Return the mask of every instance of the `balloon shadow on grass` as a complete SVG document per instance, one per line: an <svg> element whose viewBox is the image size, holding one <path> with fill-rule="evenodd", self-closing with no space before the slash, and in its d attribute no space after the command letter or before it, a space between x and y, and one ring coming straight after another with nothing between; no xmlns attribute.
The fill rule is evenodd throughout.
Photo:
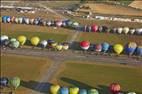
<svg viewBox="0 0 142 94"><path fill-rule="evenodd" d="M60 79L65 82L70 84L74 86L76 86L82 89L87 89L88 90L94 88L98 90L99 92L99 94L111 94L109 91L109 87L104 85L97 85L97 87L95 87L88 85L85 83L75 80L69 78L63 77L60 78Z"/></svg>
<svg viewBox="0 0 142 94"><path fill-rule="evenodd" d="M31 81L23 81L22 79L21 83L21 87L22 86L26 88L31 89L38 92L45 93L47 94L49 92L49 88L51 85L51 84L47 82L43 82ZM39 86L39 87L38 88L38 86Z"/></svg>

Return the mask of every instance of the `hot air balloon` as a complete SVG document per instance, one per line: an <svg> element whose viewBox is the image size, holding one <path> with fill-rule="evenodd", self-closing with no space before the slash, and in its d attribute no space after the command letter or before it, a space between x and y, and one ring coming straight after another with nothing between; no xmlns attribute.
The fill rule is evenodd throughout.
<svg viewBox="0 0 142 94"><path fill-rule="evenodd" d="M137 30L136 28L136 34L141 35L142 35L142 28L138 28Z"/></svg>
<svg viewBox="0 0 142 94"><path fill-rule="evenodd" d="M4 46L8 46L10 43L10 41L8 40L4 40L2 44Z"/></svg>
<svg viewBox="0 0 142 94"><path fill-rule="evenodd" d="M2 43L3 45L3 41L8 40L10 38L6 35L2 35L0 38L1 45Z"/></svg>
<svg viewBox="0 0 142 94"><path fill-rule="evenodd" d="M88 50L90 46L90 42L86 41L82 41L81 43L80 41L80 47L84 50Z"/></svg>
<svg viewBox="0 0 142 94"><path fill-rule="evenodd" d="M20 44L19 41L15 40L17 41L13 41L9 43L11 44L9 46L12 48L18 48Z"/></svg>
<svg viewBox="0 0 142 94"><path fill-rule="evenodd" d="M78 94L79 92L79 88L77 87L74 87L70 88L70 92L69 90L70 94Z"/></svg>
<svg viewBox="0 0 142 94"><path fill-rule="evenodd" d="M32 37L30 41L32 42L30 43L34 46L37 46L39 44L40 40L40 38L36 36L35 36L33 37Z"/></svg>
<svg viewBox="0 0 142 94"><path fill-rule="evenodd" d="M18 21L19 19L18 23L22 24L23 22L23 17L19 17Z"/></svg>
<svg viewBox="0 0 142 94"><path fill-rule="evenodd" d="M120 34L121 34L123 30L124 29L120 27L118 28L117 29L117 33Z"/></svg>
<svg viewBox="0 0 142 94"><path fill-rule="evenodd" d="M28 18L24 18L25 25L26 24L30 24L30 19Z"/></svg>
<svg viewBox="0 0 142 94"><path fill-rule="evenodd" d="M7 16L2 16L2 21L3 23L7 23Z"/></svg>
<svg viewBox="0 0 142 94"><path fill-rule="evenodd" d="M56 44L56 49L59 51L61 51L63 47L63 45L59 44L57 46Z"/></svg>
<svg viewBox="0 0 142 94"><path fill-rule="evenodd" d="M66 87L62 87L60 90L60 94L69 94L69 89Z"/></svg>
<svg viewBox="0 0 142 94"><path fill-rule="evenodd" d="M0 86L8 86L8 81L9 81L7 77L1 77L0 80Z"/></svg>
<svg viewBox="0 0 142 94"><path fill-rule="evenodd" d="M52 48L54 48L59 44L56 42L52 42L51 44Z"/></svg>
<svg viewBox="0 0 142 94"><path fill-rule="evenodd" d="M48 42L45 40L41 41L40 44L41 48L45 48L47 46Z"/></svg>
<svg viewBox="0 0 142 94"><path fill-rule="evenodd" d="M19 41L20 45L24 45L27 39L25 36L21 35L22 36L18 36L17 40Z"/></svg>
<svg viewBox="0 0 142 94"><path fill-rule="evenodd" d="M113 28L112 31L112 33L117 33L117 28Z"/></svg>
<svg viewBox="0 0 142 94"><path fill-rule="evenodd" d="M34 19L32 18L33 19L29 19L30 23L30 24L34 24Z"/></svg>
<svg viewBox="0 0 142 94"><path fill-rule="evenodd" d="M91 32L92 30L91 26L87 26L86 30L87 32Z"/></svg>
<svg viewBox="0 0 142 94"><path fill-rule="evenodd" d="M77 22L73 22L72 24L72 28L76 28L75 29L79 26L79 23Z"/></svg>
<svg viewBox="0 0 142 94"><path fill-rule="evenodd" d="M138 46L136 50L136 54L139 56L142 56L142 46Z"/></svg>
<svg viewBox="0 0 142 94"><path fill-rule="evenodd" d="M42 25L45 26L46 26L46 22L47 24L46 20L42 20Z"/></svg>
<svg viewBox="0 0 142 94"><path fill-rule="evenodd" d="M129 30L129 27L124 27L123 30L124 34L128 34Z"/></svg>
<svg viewBox="0 0 142 94"><path fill-rule="evenodd" d="M134 34L135 33L135 29L132 28L129 30L130 34Z"/></svg>
<svg viewBox="0 0 142 94"><path fill-rule="evenodd" d="M11 22L14 23L15 21L15 17L13 15L11 18Z"/></svg>
<svg viewBox="0 0 142 94"><path fill-rule="evenodd" d="M85 89L80 89L79 92L79 94L87 94L87 90Z"/></svg>
<svg viewBox="0 0 142 94"><path fill-rule="evenodd" d="M88 94L99 94L99 91L96 89L90 89L88 92Z"/></svg>
<svg viewBox="0 0 142 94"><path fill-rule="evenodd" d="M91 26L92 32L97 32L98 28L99 27L95 24L94 24Z"/></svg>
<svg viewBox="0 0 142 94"><path fill-rule="evenodd" d="M52 22L51 21L47 21L46 25L47 23L47 26L51 26Z"/></svg>
<svg viewBox="0 0 142 94"><path fill-rule="evenodd" d="M58 94L60 87L59 85L52 85L50 88L50 90L51 94Z"/></svg>
<svg viewBox="0 0 142 94"><path fill-rule="evenodd" d="M63 50L68 50L69 48L69 43L63 43L63 48L62 46Z"/></svg>
<svg viewBox="0 0 142 94"><path fill-rule="evenodd" d="M56 21L56 25L57 27L61 27L62 26L62 22L63 21L60 20Z"/></svg>
<svg viewBox="0 0 142 94"><path fill-rule="evenodd" d="M95 44L95 51L97 52L101 52L102 50L102 45L100 44Z"/></svg>
<svg viewBox="0 0 142 94"><path fill-rule="evenodd" d="M137 45L135 42L131 42L127 44L125 50L128 55L131 55L135 52Z"/></svg>
<svg viewBox="0 0 142 94"><path fill-rule="evenodd" d="M20 85L21 80L20 79L19 77L15 77L11 79L10 80L10 85L15 89L17 89Z"/></svg>
<svg viewBox="0 0 142 94"><path fill-rule="evenodd" d="M112 94L117 94L120 90L121 89L119 84L117 83L113 83L111 84L110 84L109 88Z"/></svg>
<svg viewBox="0 0 142 94"><path fill-rule="evenodd" d="M71 20L67 20L69 21L66 21L68 27L71 27L73 22Z"/></svg>
<svg viewBox="0 0 142 94"><path fill-rule="evenodd" d="M19 21L18 17L15 17L14 21L17 25L18 23L18 19Z"/></svg>
<svg viewBox="0 0 142 94"><path fill-rule="evenodd" d="M110 46L109 43L105 42L103 43L102 44L102 50L103 52L107 52L108 51Z"/></svg>
<svg viewBox="0 0 142 94"><path fill-rule="evenodd" d="M117 55L119 55L123 50L124 49L123 45L119 44L115 44L113 47L113 48Z"/></svg>
<svg viewBox="0 0 142 94"><path fill-rule="evenodd" d="M16 38L12 38L11 37L10 42L12 42L16 41Z"/></svg>
<svg viewBox="0 0 142 94"><path fill-rule="evenodd" d="M34 20L34 24L37 25L39 24L39 19L37 18L35 19Z"/></svg>
<svg viewBox="0 0 142 94"><path fill-rule="evenodd" d="M126 93L129 94L137 94L134 92L128 92L130 93Z"/></svg>
<svg viewBox="0 0 142 94"><path fill-rule="evenodd" d="M8 17L7 15L6 20L9 24L11 20L11 17L9 16Z"/></svg>

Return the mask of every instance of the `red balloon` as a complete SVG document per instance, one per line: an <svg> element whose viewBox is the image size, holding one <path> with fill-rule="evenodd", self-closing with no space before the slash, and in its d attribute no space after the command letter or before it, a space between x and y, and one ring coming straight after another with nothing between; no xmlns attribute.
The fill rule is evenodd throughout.
<svg viewBox="0 0 142 94"><path fill-rule="evenodd" d="M88 41L84 41L80 42L80 45L82 49L87 50L90 46L90 42Z"/></svg>
<svg viewBox="0 0 142 94"><path fill-rule="evenodd" d="M91 27L93 32L97 32L98 28L99 27L95 24L94 23Z"/></svg>
<svg viewBox="0 0 142 94"><path fill-rule="evenodd" d="M63 21L59 20L57 21L56 22L56 26L61 27L62 26L62 22Z"/></svg>
<svg viewBox="0 0 142 94"><path fill-rule="evenodd" d="M113 83L109 85L111 86L109 87L112 94L118 94L116 93L120 92L120 85L117 83Z"/></svg>

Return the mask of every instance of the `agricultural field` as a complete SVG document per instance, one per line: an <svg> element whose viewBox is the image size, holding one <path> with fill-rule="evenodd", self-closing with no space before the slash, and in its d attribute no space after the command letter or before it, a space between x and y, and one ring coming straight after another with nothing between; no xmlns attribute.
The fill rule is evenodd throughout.
<svg viewBox="0 0 142 94"><path fill-rule="evenodd" d="M45 70L47 70L49 66L50 66L52 62L51 60L47 58L37 57L37 58L30 56L15 55L11 54L6 54L2 53L1 56L1 64L0 62L1 68L0 73L1 71L1 76L9 77L10 78L16 76L20 77L22 81L22 85L20 87L16 92L18 93L16 94L23 94L27 93L28 94L29 91L30 93L32 89L31 89L27 87L24 87L28 85L30 86L28 87L33 87L34 84L30 84L30 82L31 82L35 83L34 82L38 81L38 78L39 80L42 74L43 74ZM3 91L7 92L11 90L9 88L7 88L3 90Z"/></svg>
<svg viewBox="0 0 142 94"><path fill-rule="evenodd" d="M81 88L87 88L85 89L93 88L97 88L100 92L100 94L110 94L108 87L110 83L115 82L121 83L122 91L128 92L126 91L137 91L137 94L141 94L142 93L142 89L141 85L142 81L142 67L141 67L122 65L111 63L107 64L107 62L102 62L78 61L67 61L62 69L62 70L53 81L55 83L61 84L63 86L77 86Z"/></svg>

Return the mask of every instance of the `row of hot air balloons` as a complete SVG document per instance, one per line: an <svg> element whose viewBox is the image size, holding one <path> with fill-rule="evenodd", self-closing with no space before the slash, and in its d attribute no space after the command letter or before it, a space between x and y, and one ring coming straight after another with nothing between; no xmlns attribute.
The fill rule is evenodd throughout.
<svg viewBox="0 0 142 94"><path fill-rule="evenodd" d="M124 52L129 55L133 55L134 54L140 56L142 56L142 47L141 45L137 45L137 43L133 42L131 42L127 43L124 47L122 44L118 44L112 45L106 42L96 44L92 44L88 41L81 41L80 44L80 48L82 48L84 50L90 50L88 49L94 50L99 53L100 52L106 53L108 52L112 52L112 51L116 53L118 55L122 53L123 52ZM30 39L30 43L34 46L38 46L42 48L46 48L46 47L50 48L54 48L60 51L63 50L67 50L71 47L69 47L70 44L66 42L62 43L58 43L51 39L45 40L39 40L41 39L37 36L35 36ZM3 35L0 37L1 45L8 46L10 46L12 48L18 48L20 46L24 45L26 43L27 39L27 37L23 35L18 36L16 40L16 38L9 38L8 36L4 35Z"/></svg>
<svg viewBox="0 0 142 94"><path fill-rule="evenodd" d="M118 44L110 45L110 44L106 42L98 44L92 44L88 41L81 41L80 43L80 47L84 50L89 50L87 49L95 50L97 52L101 52L105 53L111 51L113 51L118 55L122 53L124 51L126 54L131 55L135 54L139 56L142 56L142 46L138 46L135 42L131 42L127 43L124 47L122 44Z"/></svg>
<svg viewBox="0 0 142 94"><path fill-rule="evenodd" d="M19 77L8 78L6 77L0 77L0 85L1 87L5 87L9 86L13 88L13 89L17 89L20 85L21 80L20 79Z"/></svg>
<svg viewBox="0 0 142 94"><path fill-rule="evenodd" d="M55 41L51 39L45 40L39 40L41 39L37 36L35 36L31 38L30 41L31 45L36 46L40 46L38 47L44 48L48 47L49 48L53 48L59 50L59 51L64 50L68 50L69 48L69 44L66 42L62 43L58 43ZM1 45L6 46L8 46L12 48L17 48L24 45L26 43L27 39L27 37L23 35L21 35L16 38L11 38L7 37L9 36L3 35L0 37Z"/></svg>
<svg viewBox="0 0 142 94"><path fill-rule="evenodd" d="M60 85L51 85L50 88L50 93L53 94L100 94L98 90L94 88L92 89L86 90L88 89L81 89L78 87L69 87L71 88L65 87L60 87ZM109 90L111 93L112 94L124 94L121 90L121 88L119 84L117 83L112 83L111 85L110 83ZM137 94L134 92L129 92L126 94Z"/></svg>
<svg viewBox="0 0 142 94"><path fill-rule="evenodd" d="M45 26L51 26L62 27L71 28L77 31L88 32L108 32L122 34L122 33L125 34L129 34L127 33L134 35L132 34L142 35L142 28L135 28L137 29L126 27L110 28L106 26L99 26L95 24L91 25L82 25L77 22L78 21L73 21L68 19L62 20L46 20L42 18L38 17L39 18L33 18L31 19L27 17L18 17L12 16L14 17L8 16L2 16L2 22L5 23L9 23L24 24L40 25Z"/></svg>

